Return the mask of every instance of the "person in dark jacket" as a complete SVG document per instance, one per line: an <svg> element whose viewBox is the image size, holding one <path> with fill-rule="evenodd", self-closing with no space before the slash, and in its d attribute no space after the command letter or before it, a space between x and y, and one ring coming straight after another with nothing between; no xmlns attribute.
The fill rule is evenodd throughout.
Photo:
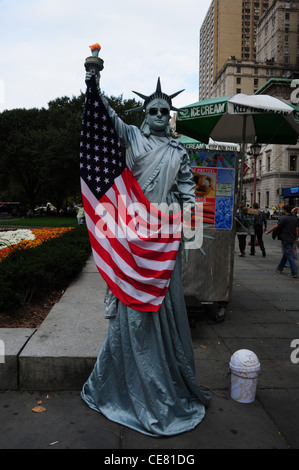
<svg viewBox="0 0 299 470"><path fill-rule="evenodd" d="M283 254L279 264L276 269L277 273L282 274L283 269L287 261L289 262L291 271L291 277L299 279L298 270L292 252L293 247L296 240L298 240L299 230L299 223L297 218L294 214L293 216L291 208L288 204L283 207L283 216L279 220L277 224L270 230L265 233L268 234L277 229L281 227L281 236L282 248Z"/></svg>
<svg viewBox="0 0 299 470"><path fill-rule="evenodd" d="M256 203L254 203L253 206L254 209L258 210L258 212L255 216L254 223L254 233L251 237L251 250L250 255L253 256L255 255L255 243L256 237L263 255L263 257L266 257L266 253L263 240L263 225L265 233L267 229L267 218L264 212L260 211L259 209L259 205Z"/></svg>

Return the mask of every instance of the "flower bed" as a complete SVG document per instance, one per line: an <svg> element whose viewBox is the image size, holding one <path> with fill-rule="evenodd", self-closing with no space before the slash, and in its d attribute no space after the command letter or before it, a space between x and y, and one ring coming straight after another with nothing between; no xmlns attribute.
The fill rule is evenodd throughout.
<svg viewBox="0 0 299 470"><path fill-rule="evenodd" d="M0 255L4 252L0 265L0 283L1 287L0 306L0 317L3 312L14 313L19 307L42 299L46 299L49 294L60 289L65 289L69 284L82 269L91 252L91 248L88 233L86 226L82 227L78 226L74 228L44 229L32 229L31 231L35 238L31 240L23 240L0 251ZM16 235L12 235L15 240Z"/></svg>
<svg viewBox="0 0 299 470"><path fill-rule="evenodd" d="M69 231L74 229L74 227L63 227L59 228L51 228L29 229L25 229L4 231L0 233L0 262L11 253L16 250L24 249L33 248L41 244L46 241L59 237L65 233Z"/></svg>

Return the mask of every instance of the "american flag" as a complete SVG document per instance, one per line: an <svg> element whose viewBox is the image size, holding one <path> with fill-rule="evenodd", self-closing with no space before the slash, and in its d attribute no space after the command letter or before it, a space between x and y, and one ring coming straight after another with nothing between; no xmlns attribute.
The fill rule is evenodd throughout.
<svg viewBox="0 0 299 470"><path fill-rule="evenodd" d="M113 294L126 305L134 309L147 312L157 312L167 292L180 243L182 224L182 214L178 213L171 216L163 213L145 197L136 179L126 165L125 156L111 119L98 93L95 81L92 77L87 88L80 144L80 170L82 195L86 221L94 259L98 269Z"/></svg>

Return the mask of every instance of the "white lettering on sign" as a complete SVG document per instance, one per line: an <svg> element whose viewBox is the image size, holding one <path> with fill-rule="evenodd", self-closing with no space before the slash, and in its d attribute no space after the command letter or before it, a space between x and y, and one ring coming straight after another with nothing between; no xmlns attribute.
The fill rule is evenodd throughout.
<svg viewBox="0 0 299 470"><path fill-rule="evenodd" d="M259 108L244 106L236 104L233 104L233 109L232 114L266 114L264 113L271 114L277 114L286 116L290 113L287 111L277 110L273 109Z"/></svg>
<svg viewBox="0 0 299 470"><path fill-rule="evenodd" d="M195 117L210 116L224 113L225 109L225 104L227 103L221 103L217 104L213 104L196 107L192 108L191 111L191 117Z"/></svg>

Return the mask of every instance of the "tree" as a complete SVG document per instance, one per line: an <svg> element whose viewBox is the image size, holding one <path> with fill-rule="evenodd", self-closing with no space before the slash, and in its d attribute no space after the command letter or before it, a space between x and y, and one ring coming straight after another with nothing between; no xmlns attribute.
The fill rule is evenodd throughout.
<svg viewBox="0 0 299 470"><path fill-rule="evenodd" d="M44 191L47 197L56 207L58 211L62 208L68 197L76 198L80 191L79 168L79 156L81 125L81 118L83 109L84 95L82 94L78 97L73 97L72 99L65 97L49 102L49 128L48 132L50 145L44 155Z"/></svg>
<svg viewBox="0 0 299 470"><path fill-rule="evenodd" d="M80 184L79 160L81 125L85 95L81 93L79 97L61 97L48 103L48 109L16 109L0 113L0 131L1 139L0 162L0 180L12 178L17 181L26 196L28 203L33 210L37 203L40 205L50 201L59 211L67 200L79 198L81 193ZM140 126L144 118L142 113L127 113L126 110L142 106L135 99L123 100L123 96L115 97L106 98L120 117L128 124Z"/></svg>
<svg viewBox="0 0 299 470"><path fill-rule="evenodd" d="M141 107L141 103L136 101L135 99L124 100L122 94L118 97L112 97L114 96L107 97L107 100L112 108L113 108L119 117L127 124L134 125L139 128L144 120L144 112L126 112L129 110Z"/></svg>
<svg viewBox="0 0 299 470"><path fill-rule="evenodd" d="M25 192L30 207L34 208L41 186L41 178L42 168L40 164L40 157L45 138L46 110L44 109L39 110L35 108L29 110L23 109L17 109L10 111L4 111L0 116L0 131L2 136L1 145L1 161L0 170L2 178L11 177L18 181Z"/></svg>

